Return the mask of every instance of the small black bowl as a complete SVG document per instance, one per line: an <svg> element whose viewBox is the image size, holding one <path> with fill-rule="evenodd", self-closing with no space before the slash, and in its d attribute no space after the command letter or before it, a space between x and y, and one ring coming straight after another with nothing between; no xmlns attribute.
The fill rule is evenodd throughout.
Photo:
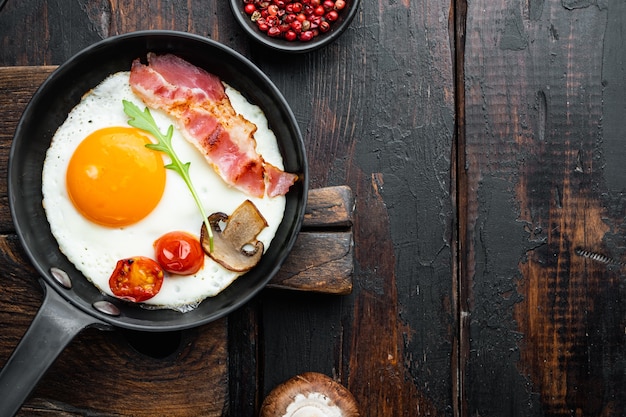
<svg viewBox="0 0 626 417"><path fill-rule="evenodd" d="M330 25L330 30L315 37L311 40L306 42L298 40L290 41L277 37L271 37L259 30L256 23L251 20L251 16L244 11L244 0L230 0L231 9L234 16L237 21L247 34L257 42L270 48L279 51L293 53L303 53L313 51L329 44L341 36L357 13L360 0L345 0L346 5L339 13L339 18Z"/></svg>

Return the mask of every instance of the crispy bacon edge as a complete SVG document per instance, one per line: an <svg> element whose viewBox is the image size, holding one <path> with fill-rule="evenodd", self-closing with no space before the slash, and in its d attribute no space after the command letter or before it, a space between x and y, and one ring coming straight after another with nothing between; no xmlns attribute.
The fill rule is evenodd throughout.
<svg viewBox="0 0 626 417"><path fill-rule="evenodd" d="M201 152L207 161L225 182L253 196L262 198L266 194L270 197L284 195L299 178L296 174L286 172L266 162L256 151L256 142L254 138L256 126L235 112L219 78L172 54L159 55L148 53L148 65L144 65L138 58L133 61L131 69L130 84L132 89L149 107L162 110L174 117L177 126L185 138Z"/></svg>

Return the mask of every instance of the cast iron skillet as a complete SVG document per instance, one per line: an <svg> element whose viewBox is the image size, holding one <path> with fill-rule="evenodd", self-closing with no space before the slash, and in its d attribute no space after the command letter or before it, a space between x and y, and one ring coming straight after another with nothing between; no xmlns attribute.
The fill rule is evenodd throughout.
<svg viewBox="0 0 626 417"><path fill-rule="evenodd" d="M296 120L285 99L269 79L256 66L236 52L209 39L180 32L164 31L143 31L108 38L80 52L52 73L33 96L18 125L11 148L8 173L10 206L17 233L28 256L39 273L45 296L41 307L27 332L0 373L0 416L14 415L40 379L68 343L82 330L88 327L108 329L117 327L141 331L174 331L201 325L220 318L242 305L262 289L278 270L294 244L302 222L306 203L308 174L303 140ZM82 96L111 73L129 69L133 59L146 56L147 52L173 53L215 74L240 91L263 109L278 140L286 171L297 173L301 178L288 193L284 218L271 245L259 264L217 296L204 300L197 309L183 314L172 310L150 310L103 295L79 273L60 251L51 233L42 205L41 176L43 162L53 134ZM69 288L60 284L51 271L56 268L65 271L71 280Z"/></svg>

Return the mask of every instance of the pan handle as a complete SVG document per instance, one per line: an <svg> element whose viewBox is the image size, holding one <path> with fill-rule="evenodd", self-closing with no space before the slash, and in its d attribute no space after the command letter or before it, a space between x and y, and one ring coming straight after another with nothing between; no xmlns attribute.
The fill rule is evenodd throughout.
<svg viewBox="0 0 626 417"><path fill-rule="evenodd" d="M25 334L0 372L0 416L14 416L19 410L38 382L58 356L78 333L88 327L96 327L109 330L111 326L73 306L45 282L41 280L44 291L44 298L43 303Z"/></svg>

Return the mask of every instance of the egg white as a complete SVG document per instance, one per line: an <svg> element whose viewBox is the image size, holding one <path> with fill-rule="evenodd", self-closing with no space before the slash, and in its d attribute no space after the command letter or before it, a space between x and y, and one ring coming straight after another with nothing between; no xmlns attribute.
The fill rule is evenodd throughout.
<svg viewBox="0 0 626 417"><path fill-rule="evenodd" d="M111 228L92 223L81 215L73 205L68 195L65 178L68 164L76 147L89 134L99 129L112 126L127 126L128 116L123 112L122 100L132 101L143 110L145 104L133 94L129 84L129 72L120 72L110 76L85 95L57 131L47 152L42 175L43 204L52 232L65 256L97 287L106 294L113 295L107 282L118 260L135 256L146 256L154 259L153 241L169 231L186 231L198 236L202 221L202 217L185 183L176 172L166 169L166 184L163 196L157 207L144 219L130 226ZM190 176L207 214L218 212L231 213L248 198L256 205L269 224L258 236L267 250L282 219L286 201L284 196L259 198L252 197L229 186L216 174L197 150L175 130L172 141L175 151L183 162L190 162ZM166 275L160 293L143 303L153 306L188 311L204 299L217 294L233 282L240 274L227 270L206 255L204 267L194 275L184 276ZM235 110L257 126L255 137L258 152L269 162L278 167L284 168L274 133L269 129L266 117L259 107L251 104L237 91L226 85L226 91ZM174 122L164 113L157 110L150 110L162 133ZM164 154L164 163L169 162Z"/></svg>

